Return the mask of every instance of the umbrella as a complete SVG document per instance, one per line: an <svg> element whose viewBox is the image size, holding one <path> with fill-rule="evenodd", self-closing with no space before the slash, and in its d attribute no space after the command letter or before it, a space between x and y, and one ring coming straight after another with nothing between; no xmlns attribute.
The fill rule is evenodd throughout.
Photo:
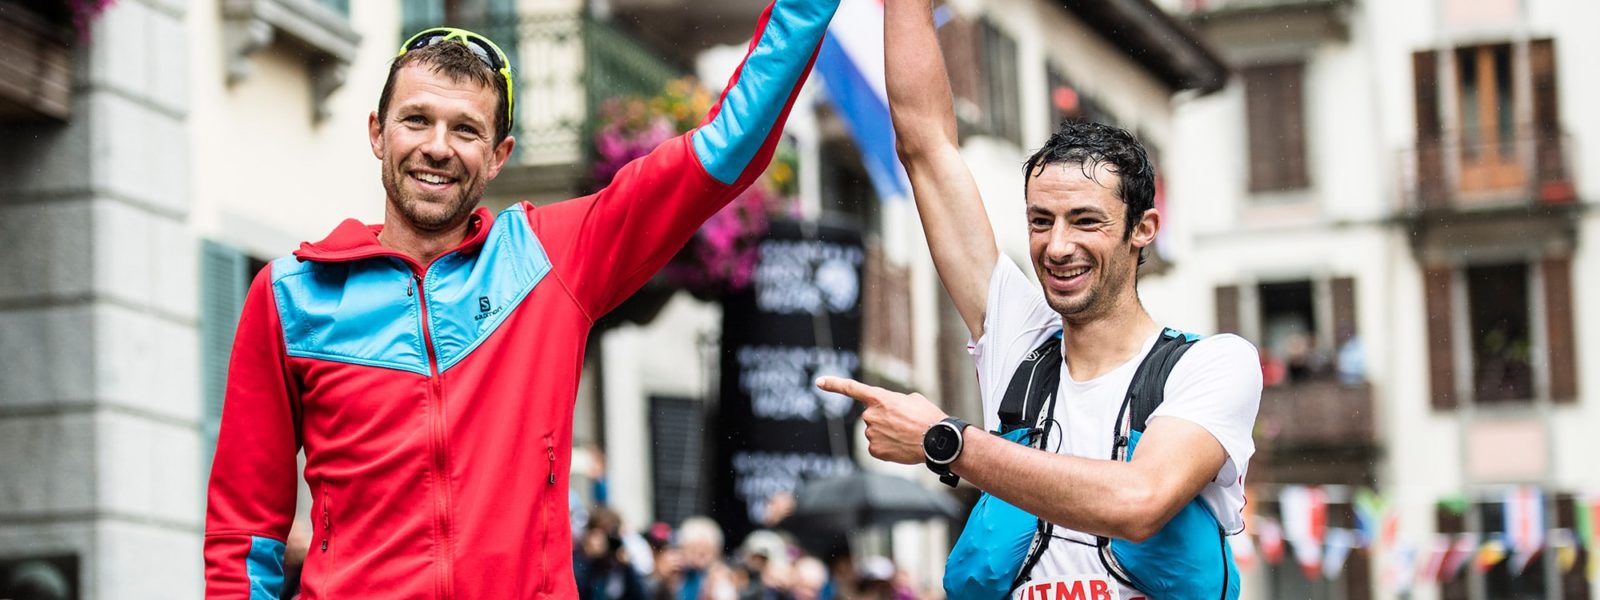
<svg viewBox="0 0 1600 600"><path fill-rule="evenodd" d="M845 476L807 482L797 491L794 512L778 526L796 533L823 530L849 532L876 525L887 525L906 520L920 520L942 517L952 519L960 517L963 511L961 504L947 494L929 489L912 480L897 476L859 471Z"/></svg>

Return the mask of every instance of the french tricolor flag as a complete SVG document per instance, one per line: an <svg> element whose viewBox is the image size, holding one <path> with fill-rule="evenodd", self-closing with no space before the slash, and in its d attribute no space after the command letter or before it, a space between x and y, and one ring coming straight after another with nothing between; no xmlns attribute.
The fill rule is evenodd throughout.
<svg viewBox="0 0 1600 600"><path fill-rule="evenodd" d="M819 51L814 70L825 82L829 100L846 122L859 149L879 199L889 201L910 198L910 186L896 153L885 83L883 30L884 10L882 0L842 0Z"/></svg>

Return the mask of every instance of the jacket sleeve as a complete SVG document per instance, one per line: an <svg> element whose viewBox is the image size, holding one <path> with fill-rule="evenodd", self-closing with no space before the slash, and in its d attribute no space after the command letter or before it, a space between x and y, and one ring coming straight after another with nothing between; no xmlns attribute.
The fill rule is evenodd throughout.
<svg viewBox="0 0 1600 600"><path fill-rule="evenodd" d="M526 207L531 224L544 243L559 276L592 319L614 308L652 277L688 240L703 223L758 178L770 161L788 115L807 76L839 0L776 0L763 12L745 58L699 128L664 143L649 154L625 166L605 189L586 197L539 208Z"/></svg>
<svg viewBox="0 0 1600 600"><path fill-rule="evenodd" d="M208 492L204 547L206 599L239 599L278 598L283 581L283 555L296 504L298 438L297 417L298 402L290 376L280 322L272 295L270 266L258 274L249 291L232 348L224 406Z"/></svg>

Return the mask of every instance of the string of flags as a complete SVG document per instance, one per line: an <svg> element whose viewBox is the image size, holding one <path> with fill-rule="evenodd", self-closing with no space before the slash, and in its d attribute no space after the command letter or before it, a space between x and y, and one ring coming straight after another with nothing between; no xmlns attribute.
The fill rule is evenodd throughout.
<svg viewBox="0 0 1600 600"><path fill-rule="evenodd" d="M1489 531L1435 533L1423 541L1402 536L1397 507L1372 489L1292 485L1278 488L1278 515L1260 514L1254 502L1246 507L1247 532L1229 539L1236 564L1245 571L1264 564L1277 566L1290 559L1308 579L1339 579L1352 552L1360 549L1375 560L1374 571L1388 589L1401 594L1420 584L1450 581L1468 571L1483 574L1504 564L1512 576L1520 576L1540 554L1554 560L1561 574L1583 568L1590 579L1600 578L1600 492L1577 496L1571 502L1570 527L1553 527L1559 519L1547 513L1545 491L1532 485L1508 486L1498 500L1500 523L1482 523ZM1348 502L1355 513L1354 528L1330 526L1327 515L1331 495L1337 503ZM1449 510L1464 514L1471 504L1464 497L1440 501ZM1579 565L1580 550L1588 550L1586 564Z"/></svg>

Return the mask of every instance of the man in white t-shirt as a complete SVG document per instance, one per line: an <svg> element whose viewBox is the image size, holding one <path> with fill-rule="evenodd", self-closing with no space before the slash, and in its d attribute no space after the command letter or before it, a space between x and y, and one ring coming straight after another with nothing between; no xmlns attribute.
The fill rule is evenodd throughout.
<svg viewBox="0 0 1600 600"><path fill-rule="evenodd" d="M1114 581L1097 555L1096 536L1142 542L1198 496L1229 534L1242 530L1243 479L1254 448L1251 436L1262 384L1257 352L1250 343L1234 335L1216 335L1197 342L1172 369L1165 385L1165 400L1151 417L1131 461L1112 461L1113 425L1137 367L1163 331L1138 301L1135 282L1143 250L1155 242L1162 216L1153 206L1154 172L1140 143L1124 130L1091 123L1067 123L1026 163L1025 182L1030 259L1040 284L1031 283L1017 266L1000 255L977 187L960 154L950 89L936 39L929 0L887 0L885 34L887 88L897 140L939 276L972 335L985 414L984 428L967 427L918 394L903 395L840 378L822 378L818 386L863 400L870 453L879 459L908 464L927 463L1056 525L1054 537L1030 575L1033 582L1065 581L1070 589L1112 589L1124 600L1144 594ZM1062 370L1053 419L1060 425L1041 451L994 436L1000 399L1023 358L1057 332L1062 332Z"/></svg>

